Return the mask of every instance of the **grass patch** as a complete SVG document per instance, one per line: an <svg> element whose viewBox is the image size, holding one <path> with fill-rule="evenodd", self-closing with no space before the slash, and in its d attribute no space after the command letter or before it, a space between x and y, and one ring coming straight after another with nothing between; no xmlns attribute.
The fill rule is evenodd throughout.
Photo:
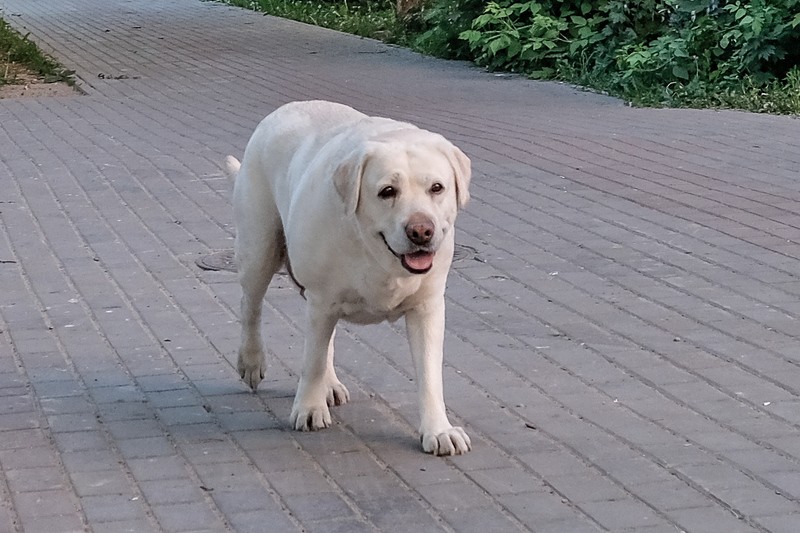
<svg viewBox="0 0 800 533"><path fill-rule="evenodd" d="M27 78L24 74L32 73L46 83L63 81L71 84L73 81L71 77L74 72L63 69L54 61L43 54L33 42L28 39L28 35L21 35L17 32L4 20L0 17L0 85L4 85L25 82Z"/></svg>
<svg viewBox="0 0 800 533"><path fill-rule="evenodd" d="M359 36L378 39L392 43L404 43L405 27L395 14L395 3L391 0L345 0L339 1L307 0L225 0L228 4L249 9L271 15L315 25Z"/></svg>

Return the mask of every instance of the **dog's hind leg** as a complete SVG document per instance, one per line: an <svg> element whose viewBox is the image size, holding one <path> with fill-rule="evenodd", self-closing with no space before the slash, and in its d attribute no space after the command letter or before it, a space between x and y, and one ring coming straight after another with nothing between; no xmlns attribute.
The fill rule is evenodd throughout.
<svg viewBox="0 0 800 533"><path fill-rule="evenodd" d="M262 225L247 224L237 228L236 247L236 256L242 293L240 308L241 332L241 343L238 354L237 368L242 379L254 391L265 375L266 363L261 333L261 320L263 299L270 281L282 264L284 257L284 238L279 218L276 213L271 221L261 220Z"/></svg>

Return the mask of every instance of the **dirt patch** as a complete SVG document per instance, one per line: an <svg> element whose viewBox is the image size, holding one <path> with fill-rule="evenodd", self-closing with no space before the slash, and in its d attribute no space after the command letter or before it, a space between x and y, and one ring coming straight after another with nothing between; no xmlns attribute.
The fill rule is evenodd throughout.
<svg viewBox="0 0 800 533"><path fill-rule="evenodd" d="M80 94L74 87L64 82L54 82L50 83L38 76L27 71L20 67L13 70L13 80L11 83L0 85L0 99L9 99L35 97L55 97L74 96Z"/></svg>

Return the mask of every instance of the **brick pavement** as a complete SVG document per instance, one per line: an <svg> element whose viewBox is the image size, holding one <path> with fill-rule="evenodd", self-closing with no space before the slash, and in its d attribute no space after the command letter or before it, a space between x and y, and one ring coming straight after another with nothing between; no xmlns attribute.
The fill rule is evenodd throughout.
<svg viewBox="0 0 800 533"><path fill-rule="evenodd" d="M0 102L0 531L430 531L797 532L800 523L800 124L796 119L731 112L633 109L611 99L559 85L486 74L464 63L437 61L377 43L208 2L189 0L3 0L1 15L78 73L85 96ZM459 219L458 240L478 253L457 263L449 281L445 379L450 415L470 431L474 452L445 460L418 451L413 375L401 325L346 327L337 338L339 375L352 391L353 402L334 410L334 428L310 435L289 431L286 424L297 379L302 301L284 277L276 279L264 305L270 370L257 395L249 394L234 369L238 288L232 273L200 271L195 259L233 245L228 183L220 170L224 155L239 155L259 118L286 101L313 98L336 100L443 132L474 159L473 201Z"/></svg>

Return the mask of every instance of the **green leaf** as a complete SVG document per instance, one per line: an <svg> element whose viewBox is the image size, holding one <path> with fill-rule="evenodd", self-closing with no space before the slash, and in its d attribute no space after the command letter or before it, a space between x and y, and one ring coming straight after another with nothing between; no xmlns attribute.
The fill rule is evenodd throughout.
<svg viewBox="0 0 800 533"><path fill-rule="evenodd" d="M686 58L690 56L689 55L685 49L681 47L676 47L678 48L674 48L673 53L674 57Z"/></svg>
<svg viewBox="0 0 800 533"><path fill-rule="evenodd" d="M508 47L510 40L507 36L502 36L490 42L488 46L489 51L493 54L497 54L497 52Z"/></svg>
<svg viewBox="0 0 800 533"><path fill-rule="evenodd" d="M472 44L478 41L482 38L482 33L478 31L472 30L465 30L459 34L459 40L465 40Z"/></svg>
<svg viewBox="0 0 800 533"><path fill-rule="evenodd" d="M689 74L688 70L684 67L679 65L674 65L672 71L673 75L678 78L686 80L690 79L689 78Z"/></svg>
<svg viewBox="0 0 800 533"><path fill-rule="evenodd" d="M496 19L492 15L488 14L484 14L477 17L473 22L472 26L477 29L481 28L489 23L494 21Z"/></svg>

